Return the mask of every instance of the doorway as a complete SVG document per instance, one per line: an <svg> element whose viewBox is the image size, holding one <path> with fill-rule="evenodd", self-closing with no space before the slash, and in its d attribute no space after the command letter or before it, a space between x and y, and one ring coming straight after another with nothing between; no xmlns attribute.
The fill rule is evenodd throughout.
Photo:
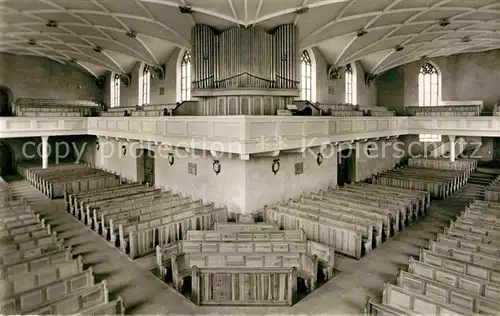
<svg viewBox="0 0 500 316"><path fill-rule="evenodd" d="M355 149L344 149L338 153L337 181L337 186L343 186L344 184L353 182L355 178L355 157L356 159Z"/></svg>
<svg viewBox="0 0 500 316"><path fill-rule="evenodd" d="M7 88L0 87L0 116L12 116L10 92Z"/></svg>
<svg viewBox="0 0 500 316"><path fill-rule="evenodd" d="M154 151L146 149L137 149L139 152L137 156L137 180L151 185L155 185L155 155Z"/></svg>

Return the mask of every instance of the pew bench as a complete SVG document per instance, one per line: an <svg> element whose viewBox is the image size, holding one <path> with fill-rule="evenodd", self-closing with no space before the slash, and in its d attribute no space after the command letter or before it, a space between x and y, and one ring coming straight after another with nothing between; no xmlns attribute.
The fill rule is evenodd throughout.
<svg viewBox="0 0 500 316"><path fill-rule="evenodd" d="M410 257L408 269L409 273L431 280L452 286L469 292L477 296L483 296L490 299L499 301L500 297L500 284L490 282L480 278L465 274L452 270L416 260L412 257Z"/></svg>
<svg viewBox="0 0 500 316"><path fill-rule="evenodd" d="M173 255L171 260L173 273L174 287L180 290L186 276L192 275L192 283L193 301L200 305L234 305L238 306L245 305L291 305L296 302L297 278L302 277L308 285L310 292L314 290L316 278L318 259L303 253L283 253L277 254L256 252L250 253L211 253L203 252L201 253L185 253L178 255ZM267 296L262 288L259 292L259 287L251 282L249 276L244 277L250 273L255 275L258 279L269 278L269 274L279 274L278 278L274 277L274 288L278 287L279 295L275 296L268 292ZM214 293L219 293L218 297L214 297ZM242 294L246 292L250 294Z"/></svg>
<svg viewBox="0 0 500 316"><path fill-rule="evenodd" d="M132 258L149 254L154 253L156 245L164 245L176 241L181 240L183 231L190 229L210 229L214 221L223 222L227 221L227 208L214 208L211 203L210 205L188 210L175 214L171 214L163 217L119 226L120 248L123 252L127 254Z"/></svg>

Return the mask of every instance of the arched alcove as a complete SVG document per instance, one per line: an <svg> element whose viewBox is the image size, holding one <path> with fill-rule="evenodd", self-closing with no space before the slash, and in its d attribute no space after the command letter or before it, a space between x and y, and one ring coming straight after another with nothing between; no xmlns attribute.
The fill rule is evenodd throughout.
<svg viewBox="0 0 500 316"><path fill-rule="evenodd" d="M0 116L12 116L12 104L14 100L13 94L12 93L10 89L4 86L0 86Z"/></svg>

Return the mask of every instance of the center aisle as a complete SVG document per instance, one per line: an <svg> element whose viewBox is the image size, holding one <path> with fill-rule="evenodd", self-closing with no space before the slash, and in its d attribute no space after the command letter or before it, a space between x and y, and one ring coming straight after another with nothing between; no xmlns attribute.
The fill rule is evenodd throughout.
<svg viewBox="0 0 500 316"><path fill-rule="evenodd" d="M471 199L480 197L474 185L468 185L449 199L444 201L432 201L430 215L404 230L358 261L337 255L337 267L342 273L291 308L247 307L238 308L222 307L200 307L196 306L176 292L117 249L113 247L67 212L63 200L51 200L23 180L10 182L15 196L25 198L35 211L39 212L54 229L65 241L65 245L72 245L75 255L82 254L84 264L92 267L97 278L104 278L108 282L111 298L122 296L126 304L126 314L275 314L362 314L365 298L370 295L376 302L380 301L384 282L395 283L398 268L406 270L410 256L418 257L420 249L428 246L429 240L436 238L436 234L449 224L449 220L460 213Z"/></svg>

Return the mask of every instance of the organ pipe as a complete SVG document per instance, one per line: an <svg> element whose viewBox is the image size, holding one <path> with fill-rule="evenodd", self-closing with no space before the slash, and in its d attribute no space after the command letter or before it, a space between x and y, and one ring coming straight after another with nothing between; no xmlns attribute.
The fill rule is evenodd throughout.
<svg viewBox="0 0 500 316"><path fill-rule="evenodd" d="M199 24L193 28L193 88L198 89L229 88L240 87L270 88L291 89L296 88L299 80L299 59L297 32L295 25L282 25L270 33L259 27L244 28L240 27L229 29L220 33L205 25Z"/></svg>

